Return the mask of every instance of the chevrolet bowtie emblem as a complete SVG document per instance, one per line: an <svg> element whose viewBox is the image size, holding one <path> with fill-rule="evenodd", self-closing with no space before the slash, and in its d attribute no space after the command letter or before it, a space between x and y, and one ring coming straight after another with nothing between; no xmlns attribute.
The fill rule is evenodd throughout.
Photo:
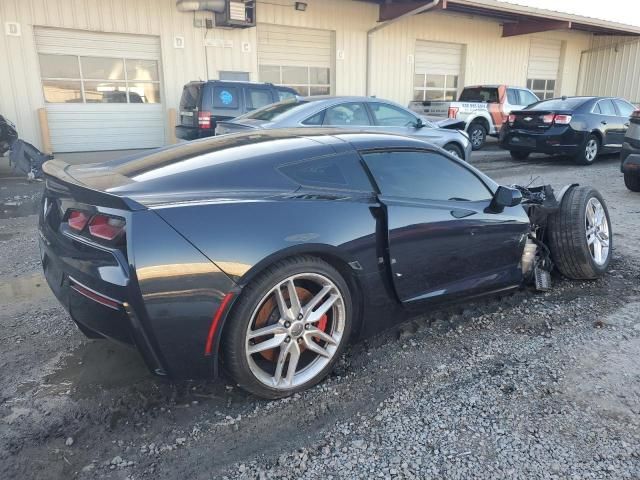
<svg viewBox="0 0 640 480"><path fill-rule="evenodd" d="M525 116L524 121L526 121L528 122L532 120L532 117L526 117Z"/></svg>

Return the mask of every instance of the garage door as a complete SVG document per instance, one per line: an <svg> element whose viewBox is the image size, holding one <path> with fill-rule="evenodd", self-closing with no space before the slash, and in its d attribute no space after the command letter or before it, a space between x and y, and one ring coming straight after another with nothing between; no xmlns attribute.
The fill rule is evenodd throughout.
<svg viewBox="0 0 640 480"><path fill-rule="evenodd" d="M537 94L541 99L554 98L560 63L562 45L561 41L557 40L537 39L531 39L528 69L527 86Z"/></svg>
<svg viewBox="0 0 640 480"><path fill-rule="evenodd" d="M35 28L35 35L40 65L40 71L53 151L61 152L131 149L156 147L164 144L164 116L161 96L160 69L160 45L158 37L135 35L123 35L60 29Z"/></svg>
<svg viewBox="0 0 640 480"><path fill-rule="evenodd" d="M302 95L320 95L332 93L334 89L332 78L334 69L333 44L333 31L290 27L266 24L259 24L257 28L258 42L258 55L259 77L260 81L289 86L295 89Z"/></svg>
<svg viewBox="0 0 640 480"><path fill-rule="evenodd" d="M462 73L463 45L459 44L426 41L418 40L415 47L414 62L414 100L457 100L458 83Z"/></svg>

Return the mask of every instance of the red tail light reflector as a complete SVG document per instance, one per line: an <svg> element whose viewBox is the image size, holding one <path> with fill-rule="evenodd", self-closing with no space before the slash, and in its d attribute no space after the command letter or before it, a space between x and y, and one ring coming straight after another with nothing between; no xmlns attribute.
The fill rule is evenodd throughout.
<svg viewBox="0 0 640 480"><path fill-rule="evenodd" d="M125 224L125 221L122 219L99 214L94 216L89 223L89 233L95 237L106 240L113 240L123 232Z"/></svg>
<svg viewBox="0 0 640 480"><path fill-rule="evenodd" d="M547 114L542 117L543 121L543 123L548 124L550 124L554 122L555 114L553 113L549 114Z"/></svg>
<svg viewBox="0 0 640 480"><path fill-rule="evenodd" d="M198 113L198 122L199 128L203 129L207 129L211 128L211 112L203 111L199 112Z"/></svg>
<svg viewBox="0 0 640 480"><path fill-rule="evenodd" d="M68 219L68 224L71 229L78 231L82 231L85 227L90 217L86 213L79 211L75 210L70 212Z"/></svg>
<svg viewBox="0 0 640 480"><path fill-rule="evenodd" d="M514 114L509 114L508 117L508 122L510 125L514 124L516 119L516 115Z"/></svg>
<svg viewBox="0 0 640 480"><path fill-rule="evenodd" d="M572 117L571 115L567 115L557 114L559 115L555 115L554 122L555 124L564 125L570 124Z"/></svg>
<svg viewBox="0 0 640 480"><path fill-rule="evenodd" d="M459 107L449 107L448 112L448 118L455 119L457 118L457 115L459 111Z"/></svg>

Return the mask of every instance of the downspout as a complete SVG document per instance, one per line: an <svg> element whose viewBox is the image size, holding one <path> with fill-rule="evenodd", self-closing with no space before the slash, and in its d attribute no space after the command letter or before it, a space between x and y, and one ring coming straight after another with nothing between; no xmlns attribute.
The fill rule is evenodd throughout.
<svg viewBox="0 0 640 480"><path fill-rule="evenodd" d="M378 31L389 26L406 17L422 13L428 11L440 4L441 0L432 0L432 2L426 5L423 5L407 12L397 17L379 24L367 31L366 67L366 96L370 96L371 92L371 69L372 53L371 55L373 40L373 34Z"/></svg>

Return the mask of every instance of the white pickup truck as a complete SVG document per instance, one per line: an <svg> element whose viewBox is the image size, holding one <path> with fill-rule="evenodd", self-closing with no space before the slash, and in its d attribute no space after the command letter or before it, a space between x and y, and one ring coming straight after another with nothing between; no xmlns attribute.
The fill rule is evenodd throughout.
<svg viewBox="0 0 640 480"><path fill-rule="evenodd" d="M474 150L478 150L484 145L487 135L497 136L503 124L512 110L521 110L534 103L538 102L539 98L531 91L525 88L502 85L482 85L480 86L469 86L464 88L457 102L443 101L413 101L409 103L409 108L415 112L433 120L447 118L460 120L465 122L465 129L468 133Z"/></svg>

